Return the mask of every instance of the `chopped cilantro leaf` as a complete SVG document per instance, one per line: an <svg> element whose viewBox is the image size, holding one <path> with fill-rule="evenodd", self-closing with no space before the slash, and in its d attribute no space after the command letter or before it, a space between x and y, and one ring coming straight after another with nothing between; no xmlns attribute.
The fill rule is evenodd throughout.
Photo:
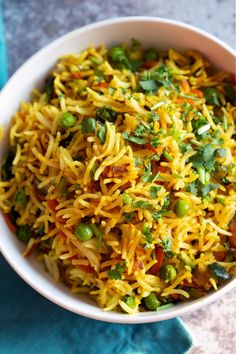
<svg viewBox="0 0 236 354"><path fill-rule="evenodd" d="M162 212L160 211L155 210L153 213L153 218L156 223L161 217L162 215Z"/></svg>
<svg viewBox="0 0 236 354"><path fill-rule="evenodd" d="M157 148L158 146L159 144L160 146L159 138L158 137L154 137L151 141L150 144L152 147Z"/></svg>
<svg viewBox="0 0 236 354"><path fill-rule="evenodd" d="M97 135L102 145L105 143L106 138L107 128L105 124L98 130Z"/></svg>
<svg viewBox="0 0 236 354"><path fill-rule="evenodd" d="M167 237L163 239L162 242L163 248L165 253L172 250L171 249L172 242L170 238Z"/></svg>
<svg viewBox="0 0 236 354"><path fill-rule="evenodd" d="M140 82L141 87L145 90L150 91L152 91L159 88L159 87L164 86L168 88L172 86L173 88L172 76L171 72L168 66L164 64L161 64L157 69L150 71L148 71L144 72L142 79Z"/></svg>
<svg viewBox="0 0 236 354"><path fill-rule="evenodd" d="M144 226L143 233L147 242L147 243L151 244L153 240L153 237L149 227L148 224L145 224Z"/></svg>
<svg viewBox="0 0 236 354"><path fill-rule="evenodd" d="M212 105L220 106L219 95L218 89L210 87L208 88L203 89L205 99L207 104Z"/></svg>
<svg viewBox="0 0 236 354"><path fill-rule="evenodd" d="M147 141L146 139L136 136L129 135L127 132L124 132L122 135L122 136L124 139L136 144L141 145L145 144Z"/></svg>
<svg viewBox="0 0 236 354"><path fill-rule="evenodd" d="M126 262L124 262L122 266L120 263L118 263L116 264L115 268L108 271L107 274L110 279L117 280L121 280L126 266Z"/></svg>
<svg viewBox="0 0 236 354"><path fill-rule="evenodd" d="M218 188L219 187L218 184L212 183L210 183L208 184L201 189L202 196L206 196L208 193Z"/></svg>
<svg viewBox="0 0 236 354"><path fill-rule="evenodd" d="M145 166L145 172L141 179L142 181L146 183L147 182L153 182L159 177L159 173L155 174L152 173L151 164L151 162L150 159L147 166Z"/></svg>
<svg viewBox="0 0 236 354"><path fill-rule="evenodd" d="M132 220L135 214L135 212L132 212L128 213L124 213L123 215L126 222L128 222Z"/></svg>
<svg viewBox="0 0 236 354"><path fill-rule="evenodd" d="M134 208L138 208L145 209L152 208L153 206L152 204L147 201L143 200L135 200L137 201L133 201L132 206Z"/></svg>
<svg viewBox="0 0 236 354"><path fill-rule="evenodd" d="M227 151L225 148L219 148L215 150L215 156L222 157L226 157Z"/></svg>
<svg viewBox="0 0 236 354"><path fill-rule="evenodd" d="M157 89L157 85L156 81L152 80L148 80L144 81L139 81L139 83L141 87L144 91L155 91Z"/></svg>
<svg viewBox="0 0 236 354"><path fill-rule="evenodd" d="M162 209L164 211L166 211L168 208L170 204L171 198L170 199L170 194L167 194L165 198L164 199L164 203Z"/></svg>
<svg viewBox="0 0 236 354"><path fill-rule="evenodd" d="M215 160L215 148L210 144L205 144L207 145L203 145L199 150L198 153L190 158L190 162L192 162L195 168L200 167L203 165L206 169L206 170L210 171L213 169Z"/></svg>
<svg viewBox="0 0 236 354"><path fill-rule="evenodd" d="M230 181L225 177L221 179L221 182L225 185L229 185L230 183Z"/></svg>
<svg viewBox="0 0 236 354"><path fill-rule="evenodd" d="M160 192L161 188L160 186L151 186L150 189L150 195L152 198L156 198L158 193L159 190Z"/></svg>
<svg viewBox="0 0 236 354"><path fill-rule="evenodd" d="M163 156L166 160L171 161L173 161L173 157L168 153L166 149L163 151Z"/></svg>
<svg viewBox="0 0 236 354"><path fill-rule="evenodd" d="M133 200L131 196L129 194L125 193L123 193L122 196L122 202L125 204L132 204Z"/></svg>
<svg viewBox="0 0 236 354"><path fill-rule="evenodd" d="M201 116L202 117L196 120L194 118L191 122L192 128L195 133L198 132L199 129L204 126L208 124L208 122L205 117Z"/></svg>
<svg viewBox="0 0 236 354"><path fill-rule="evenodd" d="M181 152L184 153L188 152L192 150L192 148L191 144L187 143L185 143L181 142L180 144L179 142L179 147Z"/></svg>

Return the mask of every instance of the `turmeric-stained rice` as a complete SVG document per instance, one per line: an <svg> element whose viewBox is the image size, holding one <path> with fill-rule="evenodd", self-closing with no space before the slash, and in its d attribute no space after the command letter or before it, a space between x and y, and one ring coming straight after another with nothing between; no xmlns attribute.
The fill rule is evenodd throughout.
<svg viewBox="0 0 236 354"><path fill-rule="evenodd" d="M88 48L79 54L70 54L60 58L55 68L48 77L43 91L35 91L31 102L21 104L20 110L13 116L10 132L10 151L1 168L0 193L0 207L10 228L20 240L27 244L23 256L29 256L33 252L56 281L62 281L75 293L85 293L93 297L105 311L116 310L132 314L146 309L155 310L187 299L191 300L202 296L236 274L236 191L235 90L229 73L216 71L200 53L190 50L180 53L170 48L165 54L152 49L144 50L135 39L130 46Z"/></svg>

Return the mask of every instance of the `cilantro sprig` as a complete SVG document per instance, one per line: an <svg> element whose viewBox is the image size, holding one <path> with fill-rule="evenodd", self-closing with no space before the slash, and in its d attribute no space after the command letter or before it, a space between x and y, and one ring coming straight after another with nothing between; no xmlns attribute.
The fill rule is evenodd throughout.
<svg viewBox="0 0 236 354"><path fill-rule="evenodd" d="M123 264L117 263L114 269L108 270L107 274L110 279L115 280L121 280L124 272L125 271L126 263L125 261Z"/></svg>
<svg viewBox="0 0 236 354"><path fill-rule="evenodd" d="M163 64L157 68L157 69L149 71L144 72L142 79L142 80L139 81L140 87L145 91L150 92L154 92L162 86L166 87L167 88L173 87L172 74L169 67L167 65Z"/></svg>
<svg viewBox="0 0 236 354"><path fill-rule="evenodd" d="M153 237L150 229L148 225L149 224L145 224L143 230L143 234L145 237L145 239L149 245L150 244L153 242Z"/></svg>

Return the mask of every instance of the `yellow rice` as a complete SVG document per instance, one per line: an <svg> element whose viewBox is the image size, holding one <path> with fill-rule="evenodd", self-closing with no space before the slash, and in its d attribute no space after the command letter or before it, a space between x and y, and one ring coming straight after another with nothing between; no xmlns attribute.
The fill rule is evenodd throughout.
<svg viewBox="0 0 236 354"><path fill-rule="evenodd" d="M154 292L162 304L170 303L193 298L192 291L198 289L201 297L212 289L216 290L219 283L209 272L208 265L219 261L219 251L228 255L230 237L235 237L230 228L230 221L235 219L236 203L236 177L235 106L225 98L224 85L229 82L229 73L215 72L201 54L191 50L181 53L171 49L166 53L158 53L158 59L141 66L136 73L127 68L116 67L109 59L107 47L101 46L97 48L91 47L78 54L70 54L60 58L53 72L53 95L49 101L46 92L35 91L31 102L23 103L12 119L10 134L10 148L14 153L11 170L13 176L0 180L0 208L6 216L15 208L18 214L14 221L16 228L28 224L34 231L26 246L24 256L29 255L33 249L55 281L62 281L75 293L86 293L93 297L105 311L121 310L131 314L145 309L143 299ZM211 182L219 185L211 189L205 198L188 190L200 177L191 160L203 143L192 129L197 114L201 115L209 125L208 132L221 140L215 142L214 149L225 149L225 155L215 159L227 169L227 184L221 183L216 174L211 175ZM115 122L103 121L106 131L104 144L95 133L81 134L81 122L90 117L95 118L97 109L105 107L112 108L117 114ZM156 91L147 92L139 88L139 82L145 71L151 73L162 65L166 65L178 90L161 85ZM153 133L159 133L157 146L148 142L137 144L127 140L127 136L134 136L138 126L150 124L151 118ZM83 242L76 236L75 227L82 222L96 224L104 236L99 245L96 236ZM154 274L158 249L165 253L163 265L173 265L177 273L175 279L169 282L162 279L159 270ZM206 87L218 88L221 113L227 129L215 117L216 106L207 103L202 93ZM61 112L68 112L76 116L76 124L64 131L58 123ZM187 200L191 209L182 218L176 215L175 204L178 199ZM226 257L218 263L233 276L236 272L235 254L228 262ZM153 155L159 156L160 160L153 159L152 166L156 179L143 179L146 168ZM132 58L142 60L145 52L138 48L126 48ZM23 189L27 200L24 206L16 206L16 192ZM115 280L108 271L116 269L118 263L123 268L119 278ZM152 241L148 242L144 233L145 226L151 232ZM182 152L181 143L192 144L192 149ZM170 205L163 211L164 203L170 195ZM134 299L133 307L127 304L127 296ZM160 186L155 198L149 193ZM160 215L157 219L153 217L154 211ZM168 152L167 158L163 158L163 151ZM98 121L97 130L102 129ZM65 183L64 195L61 187ZM124 198L128 195L129 202Z"/></svg>

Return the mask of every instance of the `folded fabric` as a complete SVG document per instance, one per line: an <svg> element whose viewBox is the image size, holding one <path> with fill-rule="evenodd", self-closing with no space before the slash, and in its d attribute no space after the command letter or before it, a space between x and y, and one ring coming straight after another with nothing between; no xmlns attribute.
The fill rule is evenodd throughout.
<svg viewBox="0 0 236 354"><path fill-rule="evenodd" d="M65 310L50 302L38 294L18 277L0 254L0 282L1 286L0 297L0 354L7 354L121 354L184 354L191 348L192 339L179 319L174 319L158 323L135 325L124 325L101 322L85 318ZM5 83L7 76L6 52L3 37L3 30L1 12L1 0L0 1L0 89Z"/></svg>
<svg viewBox="0 0 236 354"><path fill-rule="evenodd" d="M191 338L182 323L179 319L168 320L163 322L137 325L124 325L107 323L93 320L74 314L59 307L50 302L38 294L20 279L0 255L0 281L1 285L0 300L0 354L68 354L154 354L182 354L187 352L191 346Z"/></svg>
<svg viewBox="0 0 236 354"><path fill-rule="evenodd" d="M3 25L1 9L1 0L0 1L0 90L2 87L7 79L7 66L6 53L6 49L3 34Z"/></svg>

